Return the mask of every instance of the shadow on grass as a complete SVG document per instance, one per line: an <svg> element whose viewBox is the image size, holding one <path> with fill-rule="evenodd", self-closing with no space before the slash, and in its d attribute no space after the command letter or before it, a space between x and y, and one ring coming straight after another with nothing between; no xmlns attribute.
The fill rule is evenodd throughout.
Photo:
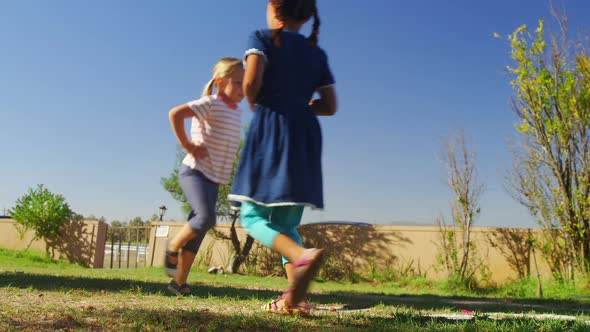
<svg viewBox="0 0 590 332"><path fill-rule="evenodd" d="M308 331L312 327L318 330L318 323L322 330L333 331L337 330L372 331L406 331L418 328L426 328L430 330L446 330L461 326L461 330L496 331L503 327L511 331L517 329L524 331L532 331L540 328L544 331L563 331L586 330L586 326L583 322L569 321L559 321L548 323L544 323L531 319L506 319L501 321L485 318L479 318L468 321L458 321L453 319L424 317L414 314L397 314L386 317L366 317L359 319L340 317L336 315L315 316L311 318L302 320L294 317L281 316L279 320L276 315L261 314L257 315L240 315L230 311L214 313L208 310L194 311L133 309L125 311L122 315L118 311L105 312L106 317L117 317L140 330L162 329L172 331L189 330L258 331Z"/></svg>
<svg viewBox="0 0 590 332"><path fill-rule="evenodd" d="M167 283L136 281L138 280L82 277L62 276L56 276L18 272L5 272L0 274L0 287L30 288L38 290L54 291L67 290L100 291L98 292L129 292L145 294L154 294L168 296L176 296L167 291ZM212 286L201 284L195 284L191 285L192 292L198 297L206 297L210 296L219 297L229 297L242 300L249 299L255 296L263 298L271 298L276 296L277 292L266 290L252 290L233 287L221 286Z"/></svg>
<svg viewBox="0 0 590 332"><path fill-rule="evenodd" d="M230 311L222 312L213 312L209 310L185 310L124 308L124 310L99 310L84 314L63 312L55 312L50 319L12 319L4 327L21 330L100 330L104 329L115 330L161 331L203 330L242 331L302 331L317 330L332 331L336 330L357 331L405 331L419 329L435 331L469 330L486 331L532 331L541 329L545 331L585 331L587 327L583 322L565 321L541 322L530 319L508 319L500 321L483 318L477 318L467 321L459 321L451 319L426 317L413 314L396 314L384 317L375 317L369 316L358 319L349 316L325 315L303 320L291 317L263 314L245 315Z"/></svg>
<svg viewBox="0 0 590 332"><path fill-rule="evenodd" d="M161 309L146 309L126 308L111 310L98 310L86 313L75 313L56 310L50 318L37 319L30 319L30 317L22 317L18 319L11 319L8 323L8 327L20 330L28 330L32 331L43 330L101 330L105 328L109 330L126 330L130 328L137 331L150 330L160 330L175 331L188 329L196 331L208 326L226 329L232 327L241 327L234 323L233 319L227 319L226 315L214 313L206 310L200 311L192 311Z"/></svg>
<svg viewBox="0 0 590 332"><path fill-rule="evenodd" d="M332 303L334 302L343 304L346 309L357 309L370 307L381 304L385 306L406 307L421 310L448 310L452 312L459 312L459 310L464 309L476 312L490 312L523 313L534 311L538 313L581 314L586 314L590 313L590 304L574 300L534 299L492 298L457 296L417 295L381 295L335 292L330 294L320 295L314 295L313 300L323 303Z"/></svg>
<svg viewBox="0 0 590 332"><path fill-rule="evenodd" d="M461 309L465 309L477 312L497 312L518 313L534 311L538 313L585 314L590 313L590 303L570 300L517 299L505 298L459 297L447 297L432 295L390 295L366 294L347 292L334 292L321 294L311 294L311 301L315 304L341 304L347 309L371 308L379 305L410 308L424 310L442 310L457 311ZM50 291L73 290L107 292L130 292L140 294L154 294L166 296L173 296L166 289L166 283L135 281L137 280L62 276L55 276L17 272L2 272L0 276L0 288L6 287L27 288ZM198 297L226 297L238 300L249 300L253 298L266 299L276 298L278 291L249 289L227 286L216 286L200 284L191 285L192 292Z"/></svg>

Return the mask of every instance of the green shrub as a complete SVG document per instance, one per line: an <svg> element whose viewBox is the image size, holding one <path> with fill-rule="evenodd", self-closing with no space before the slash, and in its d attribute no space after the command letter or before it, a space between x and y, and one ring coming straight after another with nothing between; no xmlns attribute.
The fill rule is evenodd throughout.
<svg viewBox="0 0 590 332"><path fill-rule="evenodd" d="M10 215L16 222L16 227L21 239L23 239L25 234L28 230L34 230L34 235L25 250L29 248L32 242L39 239L46 239L58 237L60 227L68 220L72 217L73 213L63 196L52 193L41 184L34 189L30 188L28 193L17 199L15 207L9 210Z"/></svg>

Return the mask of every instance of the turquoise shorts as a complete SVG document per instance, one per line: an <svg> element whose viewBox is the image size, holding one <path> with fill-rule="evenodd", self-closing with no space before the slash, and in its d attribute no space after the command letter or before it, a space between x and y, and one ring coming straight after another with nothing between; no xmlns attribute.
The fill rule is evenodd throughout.
<svg viewBox="0 0 590 332"><path fill-rule="evenodd" d="M300 224L304 207L300 205L293 205L269 207L248 202L241 202L241 224L251 236L268 247L272 249L275 237L281 233L292 239L302 247L302 241L297 229ZM289 263L287 259L283 256L283 264Z"/></svg>

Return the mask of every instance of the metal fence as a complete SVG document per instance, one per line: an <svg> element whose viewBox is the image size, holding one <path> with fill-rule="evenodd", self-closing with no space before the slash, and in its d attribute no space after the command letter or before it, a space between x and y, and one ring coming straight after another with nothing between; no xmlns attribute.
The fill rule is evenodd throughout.
<svg viewBox="0 0 590 332"><path fill-rule="evenodd" d="M104 268L138 268L146 266L149 248L150 227L109 227L107 233L107 240L105 245Z"/></svg>

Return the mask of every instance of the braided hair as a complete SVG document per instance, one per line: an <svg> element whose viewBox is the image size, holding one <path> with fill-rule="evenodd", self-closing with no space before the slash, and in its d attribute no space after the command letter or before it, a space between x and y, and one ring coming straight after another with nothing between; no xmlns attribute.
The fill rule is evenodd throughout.
<svg viewBox="0 0 590 332"><path fill-rule="evenodd" d="M317 46L319 33L320 21L317 7L316 0L270 0L270 2L275 9L277 14L277 18L282 21L287 20L298 21L298 22L307 20L313 16L313 22L312 31L308 39L309 44L313 46ZM282 27L275 29L270 33L275 47L280 47L280 35L284 28Z"/></svg>

